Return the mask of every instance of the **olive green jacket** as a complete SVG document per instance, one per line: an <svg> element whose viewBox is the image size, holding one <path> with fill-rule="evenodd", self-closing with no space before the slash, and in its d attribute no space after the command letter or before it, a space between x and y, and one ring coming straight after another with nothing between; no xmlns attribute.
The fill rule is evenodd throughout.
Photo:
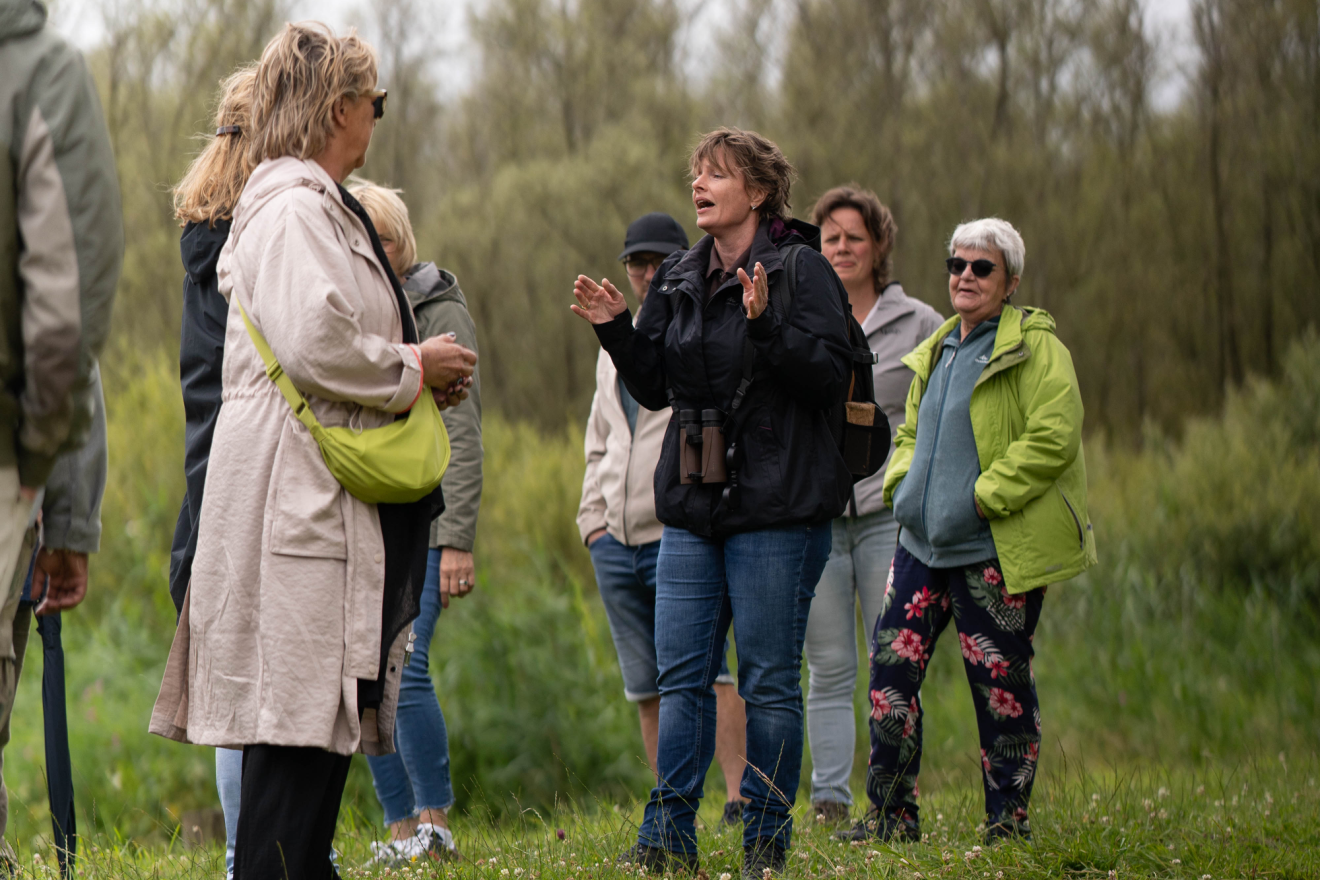
<svg viewBox="0 0 1320 880"><path fill-rule="evenodd" d="M1041 309L1004 306L990 360L977 381L971 397L970 415L982 473L973 487L976 498L989 523L1008 592L1019 593L1071 578L1097 562L1092 526L1087 513L1087 483L1082 443L1083 405L1070 353L1055 335L1055 320ZM911 467L921 400L945 337L958 328L960 319L956 315L902 360L915 374L906 401L906 422L897 431L895 446L884 482L884 502L892 507L894 492Z"/></svg>
<svg viewBox="0 0 1320 880"><path fill-rule="evenodd" d="M116 169L96 89L82 55L47 26L45 6L35 0L0 0L0 148L5 153L0 165L0 468L18 466L21 483L32 487L44 484L59 452L82 445L91 424L94 402L91 390L96 356L108 333L111 308L123 257L123 231Z"/></svg>
<svg viewBox="0 0 1320 880"><path fill-rule="evenodd" d="M456 407L443 410L441 415L450 438L451 456L442 485L446 510L432 523L430 547L447 547L471 552L474 544L483 483L483 459L479 366L474 372L468 399ZM477 352L476 331L463 294L453 274L430 263L418 263L411 269L403 286L413 308L420 338L425 339L453 331L459 344Z"/></svg>

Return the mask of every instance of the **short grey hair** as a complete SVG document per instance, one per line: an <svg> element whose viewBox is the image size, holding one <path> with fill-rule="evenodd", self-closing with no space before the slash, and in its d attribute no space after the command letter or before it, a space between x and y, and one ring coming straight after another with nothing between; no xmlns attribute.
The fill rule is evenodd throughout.
<svg viewBox="0 0 1320 880"><path fill-rule="evenodd" d="M992 217L979 219L961 224L956 227L949 241L949 252L951 257L959 247L988 251L997 249L1003 254L1006 272L1009 278L1022 275L1025 261L1025 245L1019 232L1007 221Z"/></svg>

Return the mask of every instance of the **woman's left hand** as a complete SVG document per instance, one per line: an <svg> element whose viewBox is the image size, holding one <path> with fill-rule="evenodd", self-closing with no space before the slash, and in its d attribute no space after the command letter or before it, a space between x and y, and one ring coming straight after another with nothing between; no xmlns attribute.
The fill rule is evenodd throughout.
<svg viewBox="0 0 1320 880"><path fill-rule="evenodd" d="M440 595L442 607L448 608L450 598L462 598L472 591L475 584L475 575L473 555L470 551L465 551L443 546L441 554L440 573Z"/></svg>
<svg viewBox="0 0 1320 880"><path fill-rule="evenodd" d="M743 304L746 315L749 320L759 317L764 311L768 304L768 284L767 275L762 265L759 261L754 268L753 277L749 277L743 268L739 268L737 272L738 277L743 287Z"/></svg>

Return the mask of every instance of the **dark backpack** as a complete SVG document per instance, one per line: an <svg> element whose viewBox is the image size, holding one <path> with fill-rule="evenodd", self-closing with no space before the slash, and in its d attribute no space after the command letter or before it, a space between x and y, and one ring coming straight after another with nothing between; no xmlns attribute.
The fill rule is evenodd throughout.
<svg viewBox="0 0 1320 880"><path fill-rule="evenodd" d="M851 376L845 393L828 408L826 415L831 432L855 483L878 472L886 460L890 445L890 429L886 415L876 403L872 368L878 357L870 350L866 337L845 296L842 300L851 352ZM786 321L792 299L796 291L797 257L806 244L793 244L781 251L784 268L781 284L770 283L768 308L777 308L781 321ZM744 344L742 379L732 401L725 434L731 436L742 423L736 415L754 376L755 350L749 338Z"/></svg>

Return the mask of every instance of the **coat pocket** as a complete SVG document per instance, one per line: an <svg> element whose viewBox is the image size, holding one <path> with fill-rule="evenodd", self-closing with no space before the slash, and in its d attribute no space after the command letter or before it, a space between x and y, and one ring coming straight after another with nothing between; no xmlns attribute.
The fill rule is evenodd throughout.
<svg viewBox="0 0 1320 880"><path fill-rule="evenodd" d="M275 486L270 545L271 553L291 556L347 560L347 548L341 494L343 489L325 464L318 446L308 430L293 418L285 419L271 479Z"/></svg>

